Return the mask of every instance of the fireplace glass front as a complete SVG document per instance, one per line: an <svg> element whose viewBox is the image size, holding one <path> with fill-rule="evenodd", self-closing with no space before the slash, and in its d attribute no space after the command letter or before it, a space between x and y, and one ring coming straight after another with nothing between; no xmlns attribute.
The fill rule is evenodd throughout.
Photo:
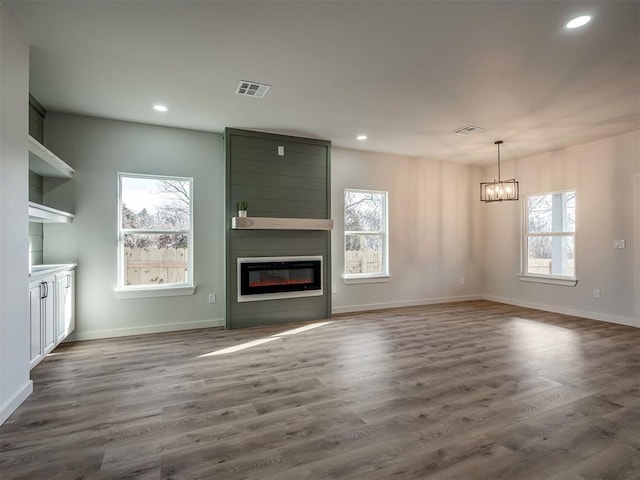
<svg viewBox="0 0 640 480"><path fill-rule="evenodd" d="M322 295L322 257L272 257L238 258L238 301L249 301Z"/></svg>

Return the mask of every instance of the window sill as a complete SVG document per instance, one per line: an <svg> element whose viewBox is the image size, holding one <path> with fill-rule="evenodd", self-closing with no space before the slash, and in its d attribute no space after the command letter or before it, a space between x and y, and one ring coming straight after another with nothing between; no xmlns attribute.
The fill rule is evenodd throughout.
<svg viewBox="0 0 640 480"><path fill-rule="evenodd" d="M114 289L114 293L117 299L128 299L149 298L194 295L196 287L191 285L187 285L185 286L164 287L150 288L118 288Z"/></svg>
<svg viewBox="0 0 640 480"><path fill-rule="evenodd" d="M557 276L546 276L526 274L519 274L518 277L520 281L547 284L574 287L579 282L576 278Z"/></svg>
<svg viewBox="0 0 640 480"><path fill-rule="evenodd" d="M390 277L391 276L387 275L363 276L343 276L343 282L346 284L357 284L380 283L385 283L390 281Z"/></svg>

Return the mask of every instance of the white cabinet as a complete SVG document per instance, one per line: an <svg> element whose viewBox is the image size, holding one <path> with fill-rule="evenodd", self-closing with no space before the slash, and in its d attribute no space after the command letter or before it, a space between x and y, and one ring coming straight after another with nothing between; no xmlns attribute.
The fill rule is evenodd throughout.
<svg viewBox="0 0 640 480"><path fill-rule="evenodd" d="M29 294L30 298L30 368L32 368L42 359L44 355L42 343L42 326L41 307L43 291L43 287L41 283L30 284Z"/></svg>
<svg viewBox="0 0 640 480"><path fill-rule="evenodd" d="M56 331L57 340L56 343L62 342L75 328L75 271L69 269L69 271L57 274L56 279L55 287L57 306Z"/></svg>
<svg viewBox="0 0 640 480"><path fill-rule="evenodd" d="M71 333L75 327L75 272L73 268L61 268L61 266L52 266L53 271L47 271L43 269L37 269L30 283L29 293L30 299L30 367L35 367L39 362Z"/></svg>
<svg viewBox="0 0 640 480"><path fill-rule="evenodd" d="M31 335L30 346L30 363L31 367L35 366L45 355L55 348L56 344L55 323L56 319L55 302L55 276L48 276L31 283L29 291L31 311L30 314L30 331Z"/></svg>
<svg viewBox="0 0 640 480"><path fill-rule="evenodd" d="M55 277L51 277L42 282L45 289L45 295L42 302L43 336L43 349L45 355L53 350L56 346L55 323L55 318L56 314L55 309L55 295L54 291L55 287Z"/></svg>

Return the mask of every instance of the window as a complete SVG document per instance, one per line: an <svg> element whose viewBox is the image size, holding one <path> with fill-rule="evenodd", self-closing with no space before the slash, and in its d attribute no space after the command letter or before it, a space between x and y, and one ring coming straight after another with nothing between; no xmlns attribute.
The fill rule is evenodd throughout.
<svg viewBox="0 0 640 480"><path fill-rule="evenodd" d="M192 287L193 283L192 242L192 179L187 178L129 174L119 173L118 236L118 289L122 291L131 290L165 290L164 294L176 294L193 293L193 288L189 292L173 293L167 291L172 287Z"/></svg>
<svg viewBox="0 0 640 480"><path fill-rule="evenodd" d="M350 278L355 279L359 278L386 277L388 273L388 258L387 203L387 192L346 189L345 194L344 226L345 244L344 272L345 279Z"/></svg>
<svg viewBox="0 0 640 480"><path fill-rule="evenodd" d="M527 195L525 203L525 228L523 251L523 274L541 277L564 277L568 279L575 279L575 216L576 198L575 191L565 191L545 194Z"/></svg>

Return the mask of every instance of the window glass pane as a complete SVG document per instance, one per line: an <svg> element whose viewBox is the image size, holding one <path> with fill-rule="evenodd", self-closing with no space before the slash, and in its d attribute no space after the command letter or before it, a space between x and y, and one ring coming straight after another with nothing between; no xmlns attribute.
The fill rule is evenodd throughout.
<svg viewBox="0 0 640 480"><path fill-rule="evenodd" d="M537 237L533 236L528 238L528 259L527 263L528 269L527 273L536 274L551 274L551 260L552 250L551 243L552 237Z"/></svg>
<svg viewBox="0 0 640 480"><path fill-rule="evenodd" d="M569 232L575 232L575 192L568 192L562 195L566 203L565 204L564 215L565 213L564 226L564 231Z"/></svg>
<svg viewBox="0 0 640 480"><path fill-rule="evenodd" d="M125 234L123 239L124 243L124 285L128 286L143 285L158 285L182 283L188 282L188 235L184 234Z"/></svg>
<svg viewBox="0 0 640 480"><path fill-rule="evenodd" d="M567 192L534 196L527 197L527 225L529 233L558 233L575 232L575 192Z"/></svg>
<svg viewBox="0 0 640 480"><path fill-rule="evenodd" d="M382 231L384 223L384 203L385 194L373 192L345 191L345 231Z"/></svg>
<svg viewBox="0 0 640 480"><path fill-rule="evenodd" d="M531 196L527 197L528 227L528 231L531 233L552 233L552 195L541 195L539 196Z"/></svg>
<svg viewBox="0 0 640 480"><path fill-rule="evenodd" d="M379 274L383 273L383 236L374 234L347 234L345 237L345 274Z"/></svg>
<svg viewBox="0 0 640 480"><path fill-rule="evenodd" d="M121 180L122 222L122 229L138 229L185 230L190 228L190 182L186 180L163 179L130 177L123 176Z"/></svg>
<svg viewBox="0 0 640 480"><path fill-rule="evenodd" d="M558 275L575 276L575 255L574 242L575 238L572 236L568 236L564 237L560 237L562 242L562 263L558 266L560 274Z"/></svg>
<svg viewBox="0 0 640 480"><path fill-rule="evenodd" d="M535 236L528 237L527 254L527 273L549 275L575 276L575 261L574 236L545 236L541 237Z"/></svg>

